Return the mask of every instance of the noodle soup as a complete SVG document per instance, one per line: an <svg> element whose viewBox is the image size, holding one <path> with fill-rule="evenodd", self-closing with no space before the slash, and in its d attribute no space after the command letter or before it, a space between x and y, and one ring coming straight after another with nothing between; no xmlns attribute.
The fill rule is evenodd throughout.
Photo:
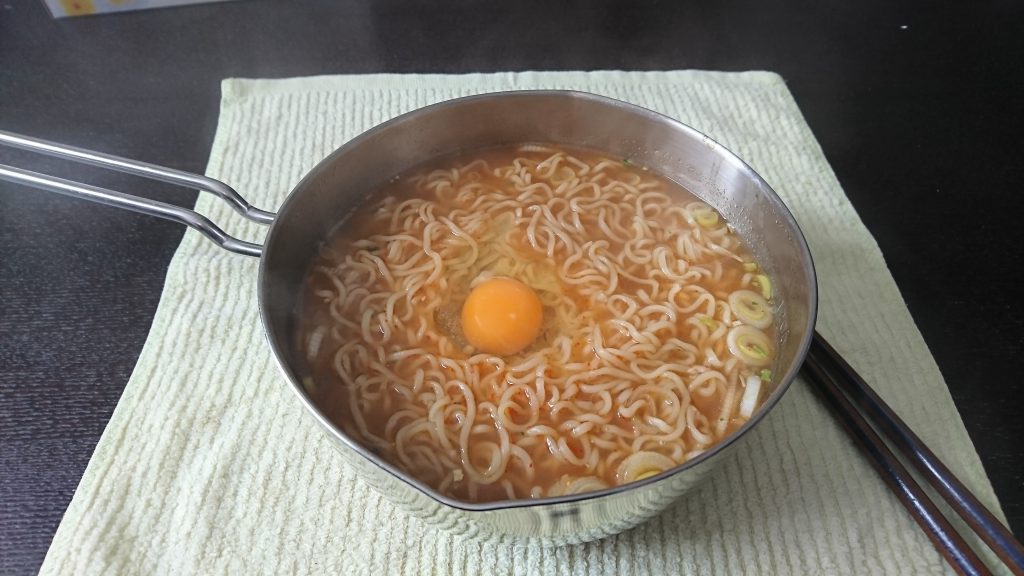
<svg viewBox="0 0 1024 576"><path fill-rule="evenodd" d="M747 421L769 390L776 345L770 282L736 234L716 211L673 182L630 162L584 150L526 144L446 158L401 175L373 195L327 240L309 273L297 344L310 369L304 382L313 401L336 425L390 462L443 493L469 501L535 498L603 489L653 476L701 454Z"/></svg>

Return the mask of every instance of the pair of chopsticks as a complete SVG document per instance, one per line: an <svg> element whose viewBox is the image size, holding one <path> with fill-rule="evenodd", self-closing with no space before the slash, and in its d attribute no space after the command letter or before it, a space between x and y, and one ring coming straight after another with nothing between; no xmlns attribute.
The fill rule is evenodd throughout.
<svg viewBox="0 0 1024 576"><path fill-rule="evenodd" d="M813 339L802 371L817 388L846 430L870 459L872 464L928 536L942 556L958 574L981 575L991 573L963 538L943 515L889 446L898 451L966 523L996 554L1015 575L1024 575L1024 546L997 520L893 411L817 331Z"/></svg>

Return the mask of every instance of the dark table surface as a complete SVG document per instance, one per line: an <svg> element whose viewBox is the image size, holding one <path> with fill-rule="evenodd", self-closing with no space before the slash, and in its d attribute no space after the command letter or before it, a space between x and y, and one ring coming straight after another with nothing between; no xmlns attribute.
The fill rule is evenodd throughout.
<svg viewBox="0 0 1024 576"><path fill-rule="evenodd" d="M832 2L783 5L733 2L512 2L304 1L251 0L54 21L37 0L0 0L0 128L196 172L204 171L217 120L222 77L280 77L339 73L599 69L654 70L674 69L771 70L783 75L850 199L879 244L911 312L938 363L1015 533L1024 534L1024 420L1019 409L1024 396L1024 305L1021 300L1022 204L1024 111L1024 10L1016 1L980 2L955 8L921 8L889 2ZM0 183L0 574L35 572L146 340L168 263L185 229L169 222ZM191 206L196 193L1 149L0 161Z"/></svg>

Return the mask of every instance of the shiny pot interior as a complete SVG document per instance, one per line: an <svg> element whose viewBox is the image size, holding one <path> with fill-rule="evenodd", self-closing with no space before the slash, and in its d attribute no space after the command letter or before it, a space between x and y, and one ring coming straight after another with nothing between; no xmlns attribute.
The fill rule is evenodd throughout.
<svg viewBox="0 0 1024 576"><path fill-rule="evenodd" d="M558 544L592 540L630 528L659 512L705 477L750 429L757 425L787 390L802 362L813 333L817 304L816 279L808 248L791 213L763 179L740 159L706 136L677 121L633 105L586 93L562 91L521 91L474 96L440 103L402 115L357 137L327 157L298 184L281 207L264 244L259 281L259 306L268 341L284 374L310 414L315 417L344 458L368 482L406 510L457 533L501 541L524 540ZM627 158L667 176L715 207L738 231L773 280L778 332L782 335L774 371L778 376L774 389L748 423L708 452L674 469L639 482L592 493L545 499L470 503L444 496L372 453L327 420L307 394L301 382L309 374L295 345L298 303L310 264L327 236L359 202L393 176L430 159L461 151L523 142L552 143L600 150L614 157Z"/></svg>

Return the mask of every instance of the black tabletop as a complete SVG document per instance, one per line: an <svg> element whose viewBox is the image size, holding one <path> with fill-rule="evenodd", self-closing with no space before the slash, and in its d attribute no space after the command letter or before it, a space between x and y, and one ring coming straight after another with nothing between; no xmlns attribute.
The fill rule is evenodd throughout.
<svg viewBox="0 0 1024 576"><path fill-rule="evenodd" d="M1015 532L1024 534L1024 416L1024 306L1021 302L1021 144L1024 131L1024 8L1010 0L925 9L889 2L764 3L716 2L519 2L299 1L248 0L54 21L38 0L1 0L0 5L0 128L195 172L203 172L216 126L221 78L384 72L464 72L518 70L674 69L769 70L782 74L851 201L879 244L911 312L938 363ZM0 183L0 574L35 572L146 340L167 268L184 229L165 221ZM196 193L2 149L0 161L187 205L193 205Z"/></svg>

